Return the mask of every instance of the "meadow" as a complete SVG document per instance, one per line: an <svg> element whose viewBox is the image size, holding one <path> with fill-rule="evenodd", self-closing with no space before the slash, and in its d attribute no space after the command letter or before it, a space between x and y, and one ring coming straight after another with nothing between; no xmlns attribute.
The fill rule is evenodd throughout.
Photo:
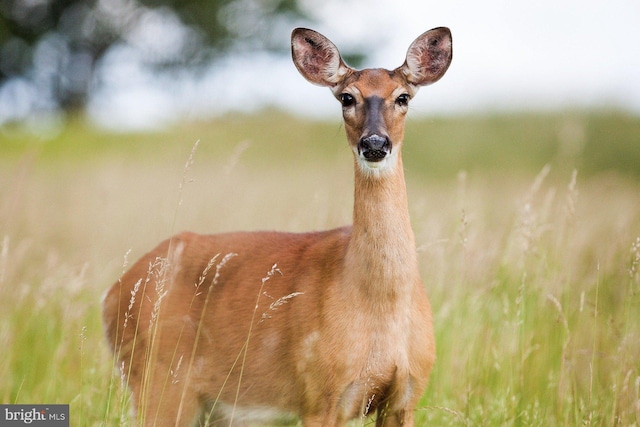
<svg viewBox="0 0 640 427"><path fill-rule="evenodd" d="M640 426L640 118L620 112L557 112L546 114L522 114L408 119L404 153L410 208L423 279L433 306L439 357L427 391L416 413L420 425L477 426ZM234 230L272 229L298 232L341 226L351 221L353 183L351 155L339 121L311 122L270 110L253 116L231 115L205 123L186 123L156 132L119 134L96 130L80 119L72 120L56 135L36 135L16 126L0 129L0 403L70 403L72 426L129 426L129 393L124 390L104 340L100 318L100 298L125 268L160 241L181 230L211 233ZM372 420L361 420L353 425L370 425Z"/></svg>

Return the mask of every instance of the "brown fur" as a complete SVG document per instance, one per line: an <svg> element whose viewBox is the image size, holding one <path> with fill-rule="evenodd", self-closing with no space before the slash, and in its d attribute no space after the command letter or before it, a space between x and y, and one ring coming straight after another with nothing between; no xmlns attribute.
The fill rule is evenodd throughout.
<svg viewBox="0 0 640 427"><path fill-rule="evenodd" d="M406 107L397 102L399 94L413 95L419 86L438 80L444 72L431 64L427 53L440 43L443 47L434 54L439 62L452 50L447 29L436 29L422 35L412 46L421 52L409 52L405 65L393 71L374 69L359 71L346 67L332 43L312 30L296 29L292 36L294 63L309 81L330 87L337 97L346 92L355 97L355 105L343 107L347 138L354 152L355 190L353 226L313 233L246 232L212 235L182 233L164 242L140 259L104 296L103 315L107 339L132 392L138 421L145 426L187 426L199 417L213 424L227 425L271 418L279 412L301 417L304 426L341 426L347 421L377 411L377 426L413 425L413 411L424 391L436 356L430 306L418 272L414 236L410 226L401 153ZM385 167L363 161L358 142L371 134L386 136L390 142L389 162ZM364 101L374 96L385 100L376 117L371 117ZM414 57L422 58L425 74L416 68Z"/></svg>

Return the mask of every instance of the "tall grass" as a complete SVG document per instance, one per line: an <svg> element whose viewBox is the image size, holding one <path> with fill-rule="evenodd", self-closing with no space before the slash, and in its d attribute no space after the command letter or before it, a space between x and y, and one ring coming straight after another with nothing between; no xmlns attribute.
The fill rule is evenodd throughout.
<svg viewBox="0 0 640 427"><path fill-rule="evenodd" d="M529 147L515 152L513 167L496 159L465 165L452 158L452 147L465 147L465 128L439 135L450 123L410 123L405 150L410 204L423 278L433 305L439 359L417 414L420 425L489 426L577 425L640 426L640 183L623 161L605 172L588 161L590 151L610 143L589 117L543 117L540 121L563 135L554 143L521 117L522 140L540 138L549 151ZM76 124L51 141L9 141L0 168L0 340L0 400L4 403L70 403L72 426L129 425L130 397L107 350L100 320L100 296L132 261L165 237L184 228L200 232L266 229L297 231L335 227L350 222L352 197L351 158L339 126L291 122L279 116L247 118L248 124L195 125L166 135L103 135ZM488 135L508 134L492 143L509 151L511 133L500 126L474 118L467 128ZM184 165L197 138L202 140L184 179ZM624 126L635 128L637 121L612 127L610 134L620 135ZM580 143L582 148L558 148L569 141Z"/></svg>
<svg viewBox="0 0 640 427"><path fill-rule="evenodd" d="M434 300L439 357L425 403L426 419L440 422L444 416L451 424L470 425L635 425L640 421L640 282L636 270L640 224L640 199L635 186L608 179L593 179L583 183L573 175L564 186L543 181L546 170L529 187L523 186L500 203L495 200L496 183L489 187L464 189L468 199L457 202L465 208L458 212L459 223L448 235L428 235L422 256L423 276ZM505 212L510 219L502 223L502 231L490 225L491 219L483 217L493 209ZM469 201L470 195L484 194L482 200Z"/></svg>

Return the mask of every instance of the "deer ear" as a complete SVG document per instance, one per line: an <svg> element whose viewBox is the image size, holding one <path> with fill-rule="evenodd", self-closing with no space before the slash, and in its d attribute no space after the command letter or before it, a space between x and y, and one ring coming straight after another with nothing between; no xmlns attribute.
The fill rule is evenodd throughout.
<svg viewBox="0 0 640 427"><path fill-rule="evenodd" d="M350 69L343 61L337 48L331 41L321 34L313 30L302 28L295 28L292 33L292 37L291 41L293 62L299 71L306 79L312 83L323 86L334 87L341 82Z"/></svg>
<svg viewBox="0 0 640 427"><path fill-rule="evenodd" d="M447 70L452 60L452 39L450 30L444 27L440 27L427 31L417 38L410 46L408 50L405 63L400 68L401 72L406 76L407 80L414 85L421 86L432 84L441 78Z"/></svg>

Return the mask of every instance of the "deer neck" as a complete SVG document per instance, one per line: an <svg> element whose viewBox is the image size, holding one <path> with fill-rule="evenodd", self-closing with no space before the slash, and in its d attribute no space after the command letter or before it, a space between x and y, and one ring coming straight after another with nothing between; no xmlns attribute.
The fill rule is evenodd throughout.
<svg viewBox="0 0 640 427"><path fill-rule="evenodd" d="M353 230L346 257L346 273L353 276L349 282L354 283L367 294L383 296L385 301L412 285L418 274L414 235L410 225L406 188L401 156L394 168L377 175L365 172L356 163L353 226Z"/></svg>

